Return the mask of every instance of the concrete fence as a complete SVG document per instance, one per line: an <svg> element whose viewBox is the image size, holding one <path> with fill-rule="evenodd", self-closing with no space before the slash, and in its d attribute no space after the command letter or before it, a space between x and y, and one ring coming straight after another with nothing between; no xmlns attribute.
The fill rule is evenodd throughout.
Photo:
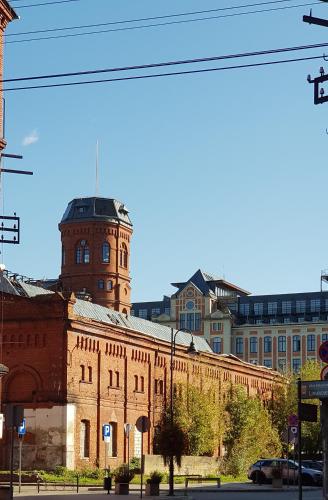
<svg viewBox="0 0 328 500"><path fill-rule="evenodd" d="M175 475L193 475L198 474L204 476L210 474L217 474L218 464L218 459L214 457L192 456L182 456L181 467L180 469L175 463ZM161 472L168 472L168 466L165 466L163 459L160 455L144 455L145 474L148 474L153 471L157 470Z"/></svg>

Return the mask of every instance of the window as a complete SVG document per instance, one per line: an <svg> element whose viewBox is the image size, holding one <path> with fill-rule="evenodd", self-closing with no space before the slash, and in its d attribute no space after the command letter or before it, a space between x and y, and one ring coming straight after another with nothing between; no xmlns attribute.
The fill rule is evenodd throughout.
<svg viewBox="0 0 328 500"><path fill-rule="evenodd" d="M257 337L250 337L250 353L257 353L257 347L258 341Z"/></svg>
<svg viewBox="0 0 328 500"><path fill-rule="evenodd" d="M269 323L272 324L276 324L277 323L277 319L275 318L270 318Z"/></svg>
<svg viewBox="0 0 328 500"><path fill-rule="evenodd" d="M89 458L90 452L90 421L86 420L82 420L80 426L80 457L83 458Z"/></svg>
<svg viewBox="0 0 328 500"><path fill-rule="evenodd" d="M88 245L86 241L87 240L81 240L77 245L75 255L76 256L75 260L77 264L88 264L90 261L90 253Z"/></svg>
<svg viewBox="0 0 328 500"><path fill-rule="evenodd" d="M301 340L299 335L294 335L293 338L293 352L300 352L301 348Z"/></svg>
<svg viewBox="0 0 328 500"><path fill-rule="evenodd" d="M300 301L296 301L296 313L301 313L306 311L306 301L304 300L298 300Z"/></svg>
<svg viewBox="0 0 328 500"><path fill-rule="evenodd" d="M147 319L148 315L148 310L146 309L139 309L139 317L145 319Z"/></svg>
<svg viewBox="0 0 328 500"><path fill-rule="evenodd" d="M322 342L324 342L328 340L328 333L323 333L322 336Z"/></svg>
<svg viewBox="0 0 328 500"><path fill-rule="evenodd" d="M286 360L284 359L278 359L278 370L282 372L285 372L286 370Z"/></svg>
<svg viewBox="0 0 328 500"><path fill-rule="evenodd" d="M62 248L62 265L63 267L66 263L66 258L65 249L63 245Z"/></svg>
<svg viewBox="0 0 328 500"><path fill-rule="evenodd" d="M243 352L243 338L241 337L237 337L236 340L236 354L242 354Z"/></svg>
<svg viewBox="0 0 328 500"><path fill-rule="evenodd" d="M325 311L328 311L328 299L325 299Z"/></svg>
<svg viewBox="0 0 328 500"><path fill-rule="evenodd" d="M267 336L265 337L264 338L264 353L271 353L272 351L272 338Z"/></svg>
<svg viewBox="0 0 328 500"><path fill-rule="evenodd" d="M186 328L192 331L198 331L200 328L201 315L198 313L193 312L191 313L180 313L180 328L182 329Z"/></svg>
<svg viewBox="0 0 328 500"><path fill-rule="evenodd" d="M282 305L281 303L282 309L282 314L290 314L292 311L292 302L290 301L282 301Z"/></svg>
<svg viewBox="0 0 328 500"><path fill-rule="evenodd" d="M104 280L100 279L102 280L98 280L98 289L104 289Z"/></svg>
<svg viewBox="0 0 328 500"><path fill-rule="evenodd" d="M135 313L133 309L130 311L130 315L133 316L135 315Z"/></svg>
<svg viewBox="0 0 328 500"><path fill-rule="evenodd" d="M152 308L151 312L151 316L155 317L160 315L160 312L161 314L160 308Z"/></svg>
<svg viewBox="0 0 328 500"><path fill-rule="evenodd" d="M318 316L313 316L312 318L312 322L316 322L320 321L320 317Z"/></svg>
<svg viewBox="0 0 328 500"><path fill-rule="evenodd" d="M276 314L277 312L277 302L268 302L268 314Z"/></svg>
<svg viewBox="0 0 328 500"><path fill-rule="evenodd" d="M307 336L307 351L315 351L315 335L311 334Z"/></svg>
<svg viewBox="0 0 328 500"><path fill-rule="evenodd" d="M264 359L263 364L265 367L272 368L272 360L270 359Z"/></svg>
<svg viewBox="0 0 328 500"><path fill-rule="evenodd" d="M223 329L223 324L220 322L214 322L216 323L212 323L212 330L215 331L222 331Z"/></svg>
<svg viewBox="0 0 328 500"><path fill-rule="evenodd" d="M278 339L278 352L286 352L286 336L279 336Z"/></svg>
<svg viewBox="0 0 328 500"><path fill-rule="evenodd" d="M262 315L263 313L263 303L254 303L254 314L257 315Z"/></svg>
<svg viewBox="0 0 328 500"><path fill-rule="evenodd" d="M113 385L113 371L111 370L109 370L109 387L112 387Z"/></svg>
<svg viewBox="0 0 328 500"><path fill-rule="evenodd" d="M140 378L140 391L143 392L144 392L144 378L142 375Z"/></svg>
<svg viewBox="0 0 328 500"><path fill-rule="evenodd" d="M134 377L134 385L135 387L134 386L134 391L138 391L138 377L136 374Z"/></svg>
<svg viewBox="0 0 328 500"><path fill-rule="evenodd" d="M297 320L298 318L298 323L302 323L305 322L305 318L303 317L298 317Z"/></svg>
<svg viewBox="0 0 328 500"><path fill-rule="evenodd" d="M105 263L109 263L110 261L110 246L108 242L104 242L102 246L102 262Z"/></svg>
<svg viewBox="0 0 328 500"><path fill-rule="evenodd" d="M292 368L293 372L297 373L298 372L300 371L301 365L301 359L299 358L294 358L292 362Z"/></svg>
<svg viewBox="0 0 328 500"><path fill-rule="evenodd" d="M116 387L119 388L120 376L118 371L115 372L116 380Z"/></svg>
<svg viewBox="0 0 328 500"><path fill-rule="evenodd" d="M171 316L170 315L171 311L170 307L165 307L164 311L165 315Z"/></svg>
<svg viewBox="0 0 328 500"><path fill-rule="evenodd" d="M251 364L256 365L258 364L258 361L255 359L251 359L250 362Z"/></svg>
<svg viewBox="0 0 328 500"><path fill-rule="evenodd" d="M113 282L112 280L108 280L107 283L107 290L110 291L113 289Z"/></svg>
<svg viewBox="0 0 328 500"><path fill-rule="evenodd" d="M320 299L312 299L310 302L310 311L313 312L320 312Z"/></svg>
<svg viewBox="0 0 328 500"><path fill-rule="evenodd" d="M83 365L80 366L81 372L81 381L85 381L85 366Z"/></svg>
<svg viewBox="0 0 328 500"><path fill-rule="evenodd" d="M260 319L256 319L255 322L255 324L259 324L258 325L262 324L262 320Z"/></svg>
<svg viewBox="0 0 328 500"><path fill-rule="evenodd" d="M162 395L164 394L164 384L163 380L159 380L158 386L159 388L159 394Z"/></svg>
<svg viewBox="0 0 328 500"><path fill-rule="evenodd" d="M250 310L249 303L241 303L239 306L239 313L242 315L248 316Z"/></svg>
<svg viewBox="0 0 328 500"><path fill-rule="evenodd" d="M89 383L92 383L92 367L89 366L88 369L88 379Z"/></svg>
<svg viewBox="0 0 328 500"><path fill-rule="evenodd" d="M292 320L288 317L285 317L284 320L285 325L286 323L290 323L291 321Z"/></svg>
<svg viewBox="0 0 328 500"><path fill-rule="evenodd" d="M231 303L227 305L229 306L228 307L231 312L236 312L237 310L237 303Z"/></svg>
<svg viewBox="0 0 328 500"><path fill-rule="evenodd" d="M121 244L120 253L120 266L126 268L128 267L128 253L126 244L124 242Z"/></svg>
<svg viewBox="0 0 328 500"><path fill-rule="evenodd" d="M214 337L212 340L212 348L214 353L220 354L222 351L222 339L219 337Z"/></svg>

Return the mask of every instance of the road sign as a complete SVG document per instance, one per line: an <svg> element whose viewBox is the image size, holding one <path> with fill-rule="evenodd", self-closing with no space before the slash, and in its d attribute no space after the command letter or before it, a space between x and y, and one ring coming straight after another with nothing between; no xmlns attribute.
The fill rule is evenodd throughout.
<svg viewBox="0 0 328 500"><path fill-rule="evenodd" d="M111 427L110 424L103 424L102 429L102 433L103 439L105 442L109 442L110 440L111 431Z"/></svg>
<svg viewBox="0 0 328 500"><path fill-rule="evenodd" d="M328 341L324 341L320 346L319 349L319 356L322 361L326 363L328 363Z"/></svg>
<svg viewBox="0 0 328 500"><path fill-rule="evenodd" d="M300 403L300 417L301 421L316 422L317 422L317 411L318 407L316 404L312 404Z"/></svg>
<svg viewBox="0 0 328 500"><path fill-rule="evenodd" d="M19 436L24 436L26 433L26 420L27 419L23 418L22 424L17 427L17 431Z"/></svg>
<svg viewBox="0 0 328 500"><path fill-rule="evenodd" d="M148 431L150 427L150 421L148 417L146 416L142 416L137 419L136 424L137 430L142 433L144 433Z"/></svg>
<svg viewBox="0 0 328 500"><path fill-rule="evenodd" d="M301 381L301 399L328 399L328 380L323 380L325 381L319 380L321 381Z"/></svg>
<svg viewBox="0 0 328 500"><path fill-rule="evenodd" d="M288 416L288 425L291 426L298 426L298 416L294 414Z"/></svg>
<svg viewBox="0 0 328 500"><path fill-rule="evenodd" d="M320 374L321 380L328 380L328 366L324 366L321 371L321 376Z"/></svg>
<svg viewBox="0 0 328 500"><path fill-rule="evenodd" d="M125 423L124 425L124 429L126 436L130 436L129 435L133 428L133 425L128 423Z"/></svg>

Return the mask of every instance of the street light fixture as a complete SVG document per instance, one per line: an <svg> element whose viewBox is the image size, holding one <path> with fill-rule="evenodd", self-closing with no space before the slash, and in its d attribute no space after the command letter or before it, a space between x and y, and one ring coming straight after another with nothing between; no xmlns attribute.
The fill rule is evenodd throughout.
<svg viewBox="0 0 328 500"><path fill-rule="evenodd" d="M189 329L180 329L175 331L171 327L171 342L170 365L170 421L171 429L173 429L174 421L174 410L173 405L174 401L173 394L173 379L174 363L174 359L176 344L176 337L179 332L183 332L187 333L191 336L191 340L190 344L187 349L187 354L191 356L197 356L199 353L196 348L193 339L194 339L193 335ZM174 457L172 453L169 458L169 496L174 496Z"/></svg>

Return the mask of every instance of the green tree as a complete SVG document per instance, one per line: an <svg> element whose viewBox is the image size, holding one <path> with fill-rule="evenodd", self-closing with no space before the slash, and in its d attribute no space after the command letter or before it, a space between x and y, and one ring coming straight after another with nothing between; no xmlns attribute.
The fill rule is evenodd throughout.
<svg viewBox="0 0 328 500"><path fill-rule="evenodd" d="M249 466L261 456L279 456L281 452L281 445L277 429L272 426L272 421L269 413L259 398L249 398L243 386L231 386L226 407L226 430L224 438L224 444L226 448L225 464L226 472L236 476L246 471Z"/></svg>

